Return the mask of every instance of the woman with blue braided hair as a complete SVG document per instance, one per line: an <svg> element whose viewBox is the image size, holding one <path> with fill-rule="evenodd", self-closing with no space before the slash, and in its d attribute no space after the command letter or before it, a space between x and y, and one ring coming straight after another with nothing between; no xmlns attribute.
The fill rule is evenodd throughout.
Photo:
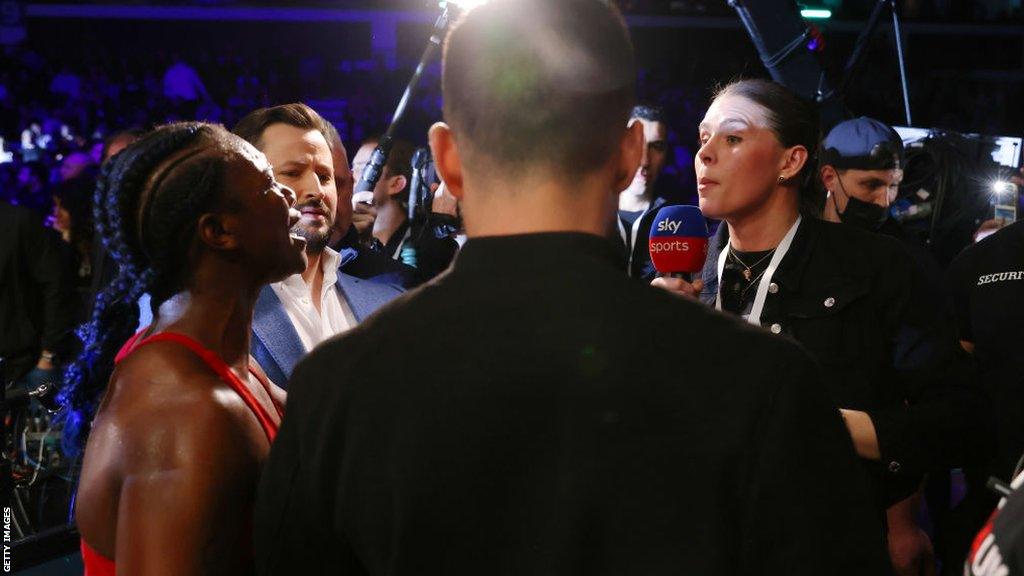
<svg viewBox="0 0 1024 576"><path fill-rule="evenodd" d="M120 153L105 166L96 191L97 230L121 272L99 295L90 321L82 328L83 352L69 368L61 400L67 417L65 444L72 449L85 449L76 509L87 576L114 574L114 566L121 574L231 574L252 572L250 529L257 477L281 418L284 394L268 381L248 355L253 306L261 286L305 269L304 241L288 232L297 219L292 191L276 182L264 156L249 144L220 127L196 122L162 126ZM151 295L155 319L153 325L132 336L138 321L137 301L144 292Z"/></svg>

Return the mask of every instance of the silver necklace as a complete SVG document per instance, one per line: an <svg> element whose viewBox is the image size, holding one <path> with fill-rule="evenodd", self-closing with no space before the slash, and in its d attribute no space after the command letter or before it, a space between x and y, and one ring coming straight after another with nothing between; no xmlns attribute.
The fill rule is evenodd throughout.
<svg viewBox="0 0 1024 576"><path fill-rule="evenodd" d="M767 269L761 271L758 275L754 277L747 287L742 289L740 293L740 300L741 302L745 299L747 294L753 286L756 286L758 281L763 277Z"/></svg>
<svg viewBox="0 0 1024 576"><path fill-rule="evenodd" d="M777 247L771 250L757 261L751 265L747 265L736 253L730 244L728 249L731 257L745 269L741 272L746 282L751 282L752 280L753 273L752 269L773 255L777 249ZM763 274L763 270L762 273L758 275L758 279Z"/></svg>

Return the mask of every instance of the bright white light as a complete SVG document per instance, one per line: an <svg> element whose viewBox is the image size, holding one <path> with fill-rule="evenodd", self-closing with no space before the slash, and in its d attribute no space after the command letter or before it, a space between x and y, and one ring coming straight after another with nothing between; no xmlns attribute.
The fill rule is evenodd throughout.
<svg viewBox="0 0 1024 576"><path fill-rule="evenodd" d="M439 4L442 9L445 9L450 4L455 6L464 12L470 10L487 2L487 0L442 0Z"/></svg>
<svg viewBox="0 0 1024 576"><path fill-rule="evenodd" d="M825 9L802 9L800 13L803 18L810 19L827 19L831 18L832 14L831 10Z"/></svg>
<svg viewBox="0 0 1024 576"><path fill-rule="evenodd" d="M1010 188L1010 183L1003 181L997 181L991 184L992 191L996 194L1002 194L1008 192Z"/></svg>

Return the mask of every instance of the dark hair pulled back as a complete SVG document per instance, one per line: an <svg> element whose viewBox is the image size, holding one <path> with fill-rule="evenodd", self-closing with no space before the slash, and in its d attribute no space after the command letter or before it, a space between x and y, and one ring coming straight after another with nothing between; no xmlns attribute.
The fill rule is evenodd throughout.
<svg viewBox="0 0 1024 576"><path fill-rule="evenodd" d="M823 200L818 191L815 175L821 135L819 111L816 104L799 96L782 85L772 81L761 79L746 79L730 83L716 92L714 99L726 96L741 96L763 107L767 112L769 127L784 147L803 146L808 150L808 157L801 170L793 179L798 186L801 212L807 215L818 216L821 212Z"/></svg>

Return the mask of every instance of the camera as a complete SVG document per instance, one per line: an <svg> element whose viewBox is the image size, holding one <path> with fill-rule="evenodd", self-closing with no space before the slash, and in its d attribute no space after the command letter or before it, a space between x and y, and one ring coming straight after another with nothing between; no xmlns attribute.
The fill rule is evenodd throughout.
<svg viewBox="0 0 1024 576"><path fill-rule="evenodd" d="M448 237L459 232L462 227L461 217L457 213L453 215L434 211L434 201L435 193L442 184L441 180L436 171L430 150L424 146L415 150L412 159L412 174L409 188L408 209L408 217L413 229L425 229L432 233L438 238Z"/></svg>

